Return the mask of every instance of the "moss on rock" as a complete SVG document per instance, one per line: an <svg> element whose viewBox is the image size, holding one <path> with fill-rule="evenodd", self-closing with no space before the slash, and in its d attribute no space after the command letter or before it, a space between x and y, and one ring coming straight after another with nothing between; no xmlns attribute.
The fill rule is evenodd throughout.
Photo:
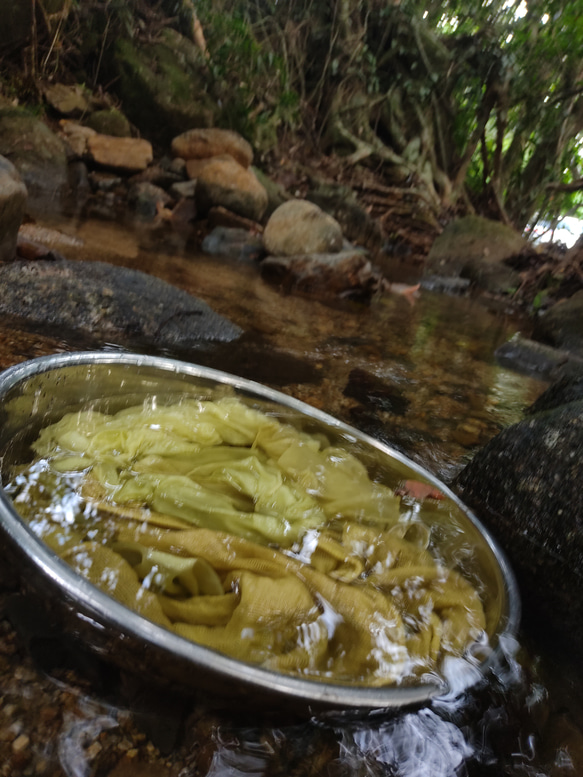
<svg viewBox="0 0 583 777"><path fill-rule="evenodd" d="M206 93L199 52L194 45L174 30L166 28L158 42L138 46L128 39L119 39L115 45L110 65L118 79L116 88L126 114L142 133L153 141L168 146L173 137L191 128L213 126L216 105Z"/></svg>

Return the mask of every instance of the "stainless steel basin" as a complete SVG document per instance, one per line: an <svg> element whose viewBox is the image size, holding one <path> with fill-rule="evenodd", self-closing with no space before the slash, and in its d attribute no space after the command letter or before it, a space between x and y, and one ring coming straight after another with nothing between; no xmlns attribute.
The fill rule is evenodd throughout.
<svg viewBox="0 0 583 777"><path fill-rule="evenodd" d="M444 484L397 451L303 403L257 383L211 369L164 358L118 352L84 352L43 357L10 368L0 376L0 452L2 476L13 465L30 459L29 444L43 427L61 418L67 412L89 406L111 412L140 403L144 397L158 394L209 398L233 393L243 401L295 422L307 431L322 431L355 451L382 482L392 487L409 478L435 486L444 494L449 514L464 537L465 546L473 548L473 563L483 583L482 597L488 623L490 649L476 660L469 675L474 681L496 656L506 635L514 636L519 622L519 599L515 579L500 548L477 519ZM5 552L20 574L23 585L35 592L68 632L78 636L89 648L126 668L180 688L196 690L208 696L218 696L236 705L279 703L302 709L392 709L422 704L447 691L447 681L380 688L332 684L287 676L236 660L182 638L142 618L80 577L42 542L21 519L4 488L0 493L0 526Z"/></svg>

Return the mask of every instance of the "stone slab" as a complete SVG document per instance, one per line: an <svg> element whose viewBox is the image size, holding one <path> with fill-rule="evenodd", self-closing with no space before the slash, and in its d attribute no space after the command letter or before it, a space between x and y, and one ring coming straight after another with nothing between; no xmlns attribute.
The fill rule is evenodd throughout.
<svg viewBox="0 0 583 777"><path fill-rule="evenodd" d="M59 333L73 333L99 340L127 345L154 345L158 348L188 349L206 342L229 342L238 338L243 330L214 311L203 301L159 279L139 271L98 262L74 261L60 259L55 261L17 261L0 266L0 315L10 316L30 328Z"/></svg>

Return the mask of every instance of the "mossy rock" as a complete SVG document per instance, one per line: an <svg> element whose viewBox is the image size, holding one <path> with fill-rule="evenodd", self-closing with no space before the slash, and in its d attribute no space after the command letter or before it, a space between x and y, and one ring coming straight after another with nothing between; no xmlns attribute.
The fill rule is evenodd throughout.
<svg viewBox="0 0 583 777"><path fill-rule="evenodd" d="M99 133L116 137L131 137L131 125L128 119L118 110L113 108L95 111L87 117L84 124Z"/></svg>
<svg viewBox="0 0 583 777"><path fill-rule="evenodd" d="M68 163L65 144L43 121L24 109L11 107L9 108L0 108L0 153L14 165L22 177L31 196L38 194L51 194L58 197L64 195L68 190Z"/></svg>
<svg viewBox="0 0 583 777"><path fill-rule="evenodd" d="M519 233L502 223L477 216L467 216L450 222L434 243L426 260L425 274L467 278L478 287L494 292L505 292L519 284L520 280L519 276L506 262L526 249L529 244Z"/></svg>
<svg viewBox="0 0 583 777"><path fill-rule="evenodd" d="M128 39L120 39L116 42L109 65L117 79L116 90L122 101L124 112L145 137L164 146L168 146L173 137L189 129L213 126L217 107L205 91L206 85L203 75L203 64L200 53L196 46L173 29L167 28L162 33L159 41L138 46Z"/></svg>

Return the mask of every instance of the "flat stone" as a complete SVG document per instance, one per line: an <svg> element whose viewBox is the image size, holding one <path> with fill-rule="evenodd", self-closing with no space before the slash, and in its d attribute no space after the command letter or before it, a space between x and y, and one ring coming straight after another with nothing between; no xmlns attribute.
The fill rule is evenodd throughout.
<svg viewBox="0 0 583 777"><path fill-rule="evenodd" d="M242 167L249 167L253 158L252 146L240 135L235 131L215 128L202 128L200 129L193 129L179 135L172 140L171 147L173 155L187 160L194 159L204 159L229 153Z"/></svg>
<svg viewBox="0 0 583 777"><path fill-rule="evenodd" d="M107 167L135 172L144 171L153 160L153 152L151 144L143 139L116 137L96 133L87 137L87 151L90 157L95 163Z"/></svg>
<svg viewBox="0 0 583 777"><path fill-rule="evenodd" d="M207 217L208 223L211 228L219 227L236 228L241 229L253 234L258 235L263 233L263 228L260 223L234 213L220 206L210 208Z"/></svg>
<svg viewBox="0 0 583 777"><path fill-rule="evenodd" d="M11 317L29 328L61 334L68 332L99 341L133 345L186 350L205 342L229 342L239 337L241 329L218 314L202 301L184 291L145 273L100 262L72 261L61 259L54 261L16 261L0 266L0 314Z"/></svg>
<svg viewBox="0 0 583 777"><path fill-rule="evenodd" d="M583 367L583 355L579 356L568 351L561 349L524 337L518 332L511 339L499 346L495 352L495 357L500 364L515 371L545 380L553 380L561 375Z"/></svg>
<svg viewBox="0 0 583 777"><path fill-rule="evenodd" d="M0 262L10 261L15 258L18 233L24 215L27 198L27 189L15 167L4 157L0 156Z"/></svg>

